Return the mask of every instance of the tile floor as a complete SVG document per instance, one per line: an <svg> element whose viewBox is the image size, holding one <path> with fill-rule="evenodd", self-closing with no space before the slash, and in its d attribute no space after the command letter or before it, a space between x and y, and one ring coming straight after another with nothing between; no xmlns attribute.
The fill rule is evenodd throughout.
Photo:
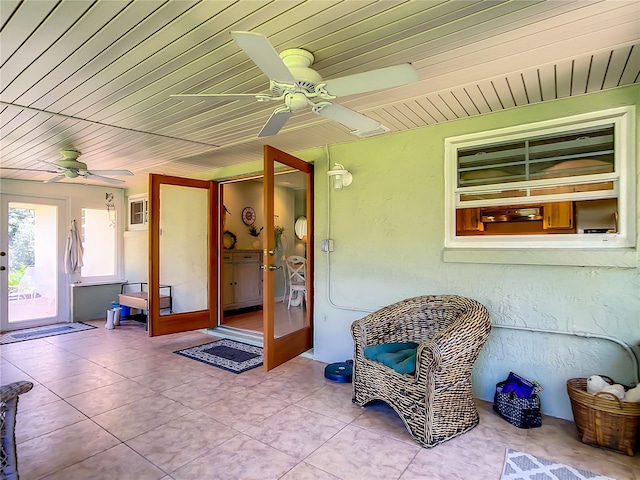
<svg viewBox="0 0 640 480"><path fill-rule="evenodd" d="M171 353L175 350L215 340L199 331L149 339L141 324L129 322L111 331L102 328L105 321L96 321L97 329L0 346L2 384L24 379L34 382L35 389L21 397L16 430L21 480L131 479L194 480L214 479L309 480L340 479L372 480L446 479L499 480L506 448L512 448L565 463L622 480L640 480L640 455L631 457L580 444L573 423L545 416L542 429L518 430L492 413L490 403L479 401L481 424L470 432L430 450L421 448L414 443L396 414L382 402L362 409L351 404L351 384L334 384L323 377L324 364L300 356L269 373L257 369L237 375Z"/></svg>

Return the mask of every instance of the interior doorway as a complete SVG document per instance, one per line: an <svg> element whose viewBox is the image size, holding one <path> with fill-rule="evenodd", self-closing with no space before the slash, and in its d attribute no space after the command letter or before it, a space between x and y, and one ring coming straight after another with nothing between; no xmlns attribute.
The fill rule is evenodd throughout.
<svg viewBox="0 0 640 480"><path fill-rule="evenodd" d="M223 264L220 281L222 310L218 324L223 330L249 337L257 344L262 344L264 330L263 323L264 288L262 270L265 239L264 178L260 176L233 180L220 183L220 196L224 204L221 228L223 235ZM304 218L306 228L307 202L307 181L304 173L283 168L275 177L274 196L274 239L276 253L269 258L276 269L274 273L274 334L278 338L297 330L307 321L307 305L300 290L291 292L286 259L291 256L306 258L306 236L299 227L296 235L296 222L301 225Z"/></svg>

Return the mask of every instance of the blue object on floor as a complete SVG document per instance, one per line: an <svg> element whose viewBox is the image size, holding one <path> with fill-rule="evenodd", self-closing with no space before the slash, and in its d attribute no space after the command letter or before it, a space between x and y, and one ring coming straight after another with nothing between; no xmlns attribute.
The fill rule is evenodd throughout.
<svg viewBox="0 0 640 480"><path fill-rule="evenodd" d="M129 317L131 314L131 307L127 306L121 305L117 302L112 302L111 304L111 308L120 308L120 317Z"/></svg>
<svg viewBox="0 0 640 480"><path fill-rule="evenodd" d="M341 383L349 383L352 381L353 361L349 359L348 361L329 364L325 368L324 374L327 379Z"/></svg>

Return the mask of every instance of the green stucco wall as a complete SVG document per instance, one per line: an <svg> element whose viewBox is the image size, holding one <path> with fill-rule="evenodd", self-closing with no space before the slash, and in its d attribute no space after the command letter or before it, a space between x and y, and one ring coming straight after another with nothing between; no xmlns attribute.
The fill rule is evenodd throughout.
<svg viewBox="0 0 640 480"><path fill-rule="evenodd" d="M488 306L493 323L558 331L585 332L612 337L632 346L640 342L640 280L636 250L626 253L629 268L587 267L589 252L563 251L575 266L457 263L444 261L444 139L452 136L534 122L626 105L635 105L640 112L640 85L590 95L519 108L388 135L296 153L315 164L315 357L328 363L352 358L352 343L348 327L352 321L379 307L411 296L425 294L459 294L473 298ZM510 370L542 383L545 389L542 395L544 412L554 416L572 418L565 383L568 378L604 373L621 382L633 382L633 364L627 351L608 340L495 328L474 369L474 389L478 397L491 401L496 382L505 378ZM354 176L353 184L339 192L328 191L326 172L335 162L343 164ZM323 238L334 239L335 251L329 254L318 251Z"/></svg>

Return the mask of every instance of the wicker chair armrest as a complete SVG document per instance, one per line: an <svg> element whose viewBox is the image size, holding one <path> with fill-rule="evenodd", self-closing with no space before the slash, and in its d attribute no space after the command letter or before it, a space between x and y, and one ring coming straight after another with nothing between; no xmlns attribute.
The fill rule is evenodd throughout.
<svg viewBox="0 0 640 480"><path fill-rule="evenodd" d="M441 368L442 358L442 353L438 345L431 340L427 340L420 343L417 350L416 361L416 368L415 375L416 381L420 384L424 384L430 376Z"/></svg>
<svg viewBox="0 0 640 480"><path fill-rule="evenodd" d="M0 386L0 402L4 403L22 394L29 392L33 387L33 383L26 381L20 381L9 384Z"/></svg>
<svg viewBox="0 0 640 480"><path fill-rule="evenodd" d="M420 343L416 360L416 376L419 378L437 371L444 373L451 369L459 369L461 362L465 362L471 368L490 333L491 328L489 314L481 304L477 309L463 314L454 322L440 332L432 339Z"/></svg>

